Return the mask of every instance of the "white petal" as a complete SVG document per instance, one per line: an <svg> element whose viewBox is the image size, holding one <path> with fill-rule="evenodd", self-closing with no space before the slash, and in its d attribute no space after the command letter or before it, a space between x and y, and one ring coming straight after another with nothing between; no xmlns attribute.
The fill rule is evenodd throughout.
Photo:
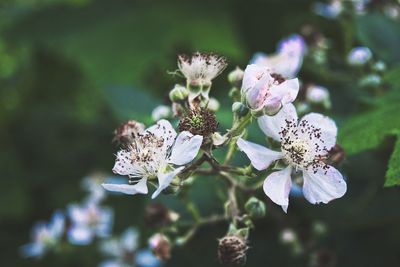
<svg viewBox="0 0 400 267"><path fill-rule="evenodd" d="M283 106L282 108L276 115L272 116L265 115L258 118L258 122L259 126L264 133L268 136L272 138L277 141L280 141L280 136L279 132L281 132L283 128L286 124L286 120L291 121L297 122L297 113L294 105L289 103L289 104Z"/></svg>
<svg viewBox="0 0 400 267"><path fill-rule="evenodd" d="M172 149L171 155L168 161L176 165L184 165L188 163L194 159L197 155L203 141L203 137L199 135L194 135L187 131L184 131L179 134Z"/></svg>
<svg viewBox="0 0 400 267"><path fill-rule="evenodd" d="M345 193L347 189L346 183L341 174L338 170L331 166L325 170L321 168L315 173L311 171L304 171L303 174L304 183L303 186L303 193L305 197L309 202L313 204L322 203L327 203L332 200L338 198L342 197Z"/></svg>
<svg viewBox="0 0 400 267"><path fill-rule="evenodd" d="M159 172L158 177L159 185L156 191L153 193L152 198L153 199L157 197L161 192L163 190L168 187L171 182L176 175L184 169L184 167L179 167L170 172L166 173Z"/></svg>
<svg viewBox="0 0 400 267"><path fill-rule="evenodd" d="M270 92L273 96L277 96L281 99L282 105L285 105L294 101L296 98L298 94L299 90L299 82L297 78L293 79L287 80L280 84L271 87Z"/></svg>
<svg viewBox="0 0 400 267"><path fill-rule="evenodd" d="M70 243L77 245L86 245L91 243L93 239L93 233L90 229L89 227L74 226L70 228L68 232L68 239Z"/></svg>
<svg viewBox="0 0 400 267"><path fill-rule="evenodd" d="M124 150L120 150L117 154L116 159L115 166L114 164L113 171L114 173L122 175L128 175L134 172L135 169L133 163L132 165L131 153L128 151Z"/></svg>
<svg viewBox="0 0 400 267"><path fill-rule="evenodd" d="M247 65L246 69L245 69L243 78L242 87L241 89L242 93L247 93L248 90L254 87L261 77L265 74L267 70L264 66L260 66L255 64L249 64L251 65Z"/></svg>
<svg viewBox="0 0 400 267"><path fill-rule="evenodd" d="M126 184L102 184L103 188L109 191L117 192L121 192L121 193L133 195L136 194L147 194L148 192L147 184L147 180L146 178L142 178L142 179L138 181L138 183L134 185Z"/></svg>
<svg viewBox="0 0 400 267"><path fill-rule="evenodd" d="M258 170L263 170L267 168L274 161L279 159L283 157L282 153L271 150L262 146L245 140L241 138L239 138L237 142L238 147L242 151L247 155L250 160L252 165Z"/></svg>
<svg viewBox="0 0 400 267"><path fill-rule="evenodd" d="M321 137L317 138L313 138L313 143L318 142L318 143L320 147L324 147L328 150L330 150L336 143L337 131L337 127L334 121L328 117L321 114L315 113L311 113L306 115L301 119L299 125L303 122L301 121L306 121L311 125L313 125L321 130Z"/></svg>
<svg viewBox="0 0 400 267"><path fill-rule="evenodd" d="M292 168L289 166L284 169L279 171L274 172L268 176L265 180L263 185L263 189L266 195L275 203L282 206L283 210L287 213L287 208L289 204L289 197L290 189L292 184L291 177Z"/></svg>
<svg viewBox="0 0 400 267"><path fill-rule="evenodd" d="M263 107L265 101L270 89L270 83L271 77L269 73L264 73L260 80L250 89L247 92L246 97L247 103L251 109L259 109Z"/></svg>
<svg viewBox="0 0 400 267"><path fill-rule="evenodd" d="M145 132L149 132L155 135L156 137L161 138L164 140L164 149L171 147L173 144L177 135L176 132L169 121L163 119L161 120L160 120L154 125L145 130L147 131Z"/></svg>

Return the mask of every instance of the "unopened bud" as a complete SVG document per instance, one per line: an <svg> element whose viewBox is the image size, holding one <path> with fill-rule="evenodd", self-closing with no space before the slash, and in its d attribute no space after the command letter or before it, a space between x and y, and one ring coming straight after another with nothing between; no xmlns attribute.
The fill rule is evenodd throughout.
<svg viewBox="0 0 400 267"><path fill-rule="evenodd" d="M255 218L257 218L265 216L266 212L266 207L264 203L260 200L254 197L252 197L246 202L245 207L246 212L252 217Z"/></svg>
<svg viewBox="0 0 400 267"><path fill-rule="evenodd" d="M163 261L170 259L171 255L171 244L169 240L165 235L158 233L154 235L149 239L149 245L153 252L157 258Z"/></svg>
<svg viewBox="0 0 400 267"><path fill-rule="evenodd" d="M232 71L228 74L228 80L234 87L239 88L241 87L241 83L243 79L244 73L244 71L238 67L236 67L236 69Z"/></svg>
<svg viewBox="0 0 400 267"><path fill-rule="evenodd" d="M372 67L373 70L379 72L384 72L386 69L386 65L383 61L379 61L375 63Z"/></svg>
<svg viewBox="0 0 400 267"><path fill-rule="evenodd" d="M215 112L219 110L220 106L220 104L218 100L214 98L210 97L208 103L207 108L212 111Z"/></svg>
<svg viewBox="0 0 400 267"><path fill-rule="evenodd" d="M312 85L307 88L306 95L306 99L309 103L313 104L322 105L327 109L331 108L330 94L327 88L320 86L314 85Z"/></svg>
<svg viewBox="0 0 400 267"><path fill-rule="evenodd" d="M169 95L170 100L173 102L177 102L185 100L188 96L189 92L188 89L182 86L177 84L170 92Z"/></svg>
<svg viewBox="0 0 400 267"><path fill-rule="evenodd" d="M245 239L238 235L228 235L219 240L218 249L218 257L221 264L230 265L244 265L246 261L246 253L248 249L247 243Z"/></svg>
<svg viewBox="0 0 400 267"><path fill-rule="evenodd" d="M172 110L169 106L163 105L159 105L161 106L157 106L152 112L152 119L155 121L157 121L161 119L165 119L171 117L172 115Z"/></svg>
<svg viewBox="0 0 400 267"><path fill-rule="evenodd" d="M131 143L137 134L138 134L143 131L144 131L145 128L143 124L133 120L130 120L121 125L114 131L114 135L113 142L115 142L121 145L127 145Z"/></svg>
<svg viewBox="0 0 400 267"><path fill-rule="evenodd" d="M232 112L237 114L241 117L245 116L249 111L249 110L245 105L240 102L234 102L232 105Z"/></svg>

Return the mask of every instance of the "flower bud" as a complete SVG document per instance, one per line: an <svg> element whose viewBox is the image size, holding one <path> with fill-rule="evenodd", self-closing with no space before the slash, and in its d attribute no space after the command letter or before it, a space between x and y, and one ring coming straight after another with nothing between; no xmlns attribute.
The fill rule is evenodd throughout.
<svg viewBox="0 0 400 267"><path fill-rule="evenodd" d="M185 100L188 96L189 92L188 89L182 86L177 84L170 92L169 95L170 100L173 102L177 102Z"/></svg>
<svg viewBox="0 0 400 267"><path fill-rule="evenodd" d="M232 71L228 74L228 80L231 84L233 86L237 88L240 88L242 80L243 80L244 72L243 70L238 67L236 67L236 69Z"/></svg>
<svg viewBox="0 0 400 267"><path fill-rule="evenodd" d="M157 120L168 118L172 116L172 110L169 106L163 105L159 105L161 106L157 106L152 112L152 119L155 121L159 121Z"/></svg>
<svg viewBox="0 0 400 267"><path fill-rule="evenodd" d="M222 145L227 139L228 138L224 135L223 137L220 133L216 132L212 134L212 140L214 145L217 146Z"/></svg>
<svg viewBox="0 0 400 267"><path fill-rule="evenodd" d="M291 244L297 241L297 235L292 229L288 228L286 229L284 229L280 234L280 239L282 243L287 244Z"/></svg>
<svg viewBox="0 0 400 267"><path fill-rule="evenodd" d="M152 203L148 205L147 205L145 209L144 216L144 220L147 226L152 227L158 228L159 227L164 227L170 225L171 223L176 221L179 217L179 215L173 211L170 210L160 203Z"/></svg>
<svg viewBox="0 0 400 267"><path fill-rule="evenodd" d="M114 135L113 142L115 142L121 145L127 145L132 142L136 135L141 132L144 131L145 128L143 124L133 120L130 120L119 126L115 131L114 129Z"/></svg>
<svg viewBox="0 0 400 267"><path fill-rule="evenodd" d="M359 66L366 64L372 57L372 53L370 49L367 47L355 47L350 51L348 55L347 60L350 65Z"/></svg>
<svg viewBox="0 0 400 267"><path fill-rule="evenodd" d="M359 84L359 86L364 87L375 87L381 85L382 81L381 77L379 75L375 74L369 74L360 79Z"/></svg>
<svg viewBox="0 0 400 267"><path fill-rule="evenodd" d="M218 100L214 98L210 97L208 102L207 107L209 110L215 112L219 110L220 106L220 104Z"/></svg>
<svg viewBox="0 0 400 267"><path fill-rule="evenodd" d="M237 114L241 117L245 116L249 111L249 109L244 105L240 102L234 102L232 105L232 112Z"/></svg>
<svg viewBox="0 0 400 267"><path fill-rule="evenodd" d="M218 257L221 264L230 265L244 265L246 261L246 253L248 249L247 243L245 239L238 235L228 235L219 240L218 249Z"/></svg>
<svg viewBox="0 0 400 267"><path fill-rule="evenodd" d="M171 244L169 240L165 235L158 233L154 235L149 239L149 245L156 257L162 261L165 261L171 258Z"/></svg>
<svg viewBox="0 0 400 267"><path fill-rule="evenodd" d="M246 202L245 207L245 209L248 214L252 217L255 218L264 217L266 213L266 208L265 203L254 197L252 197Z"/></svg>
<svg viewBox="0 0 400 267"><path fill-rule="evenodd" d="M330 95L328 89L324 87L315 85L312 85L307 88L306 95L306 99L309 103L313 104L322 105L327 109L331 107Z"/></svg>
<svg viewBox="0 0 400 267"><path fill-rule="evenodd" d="M373 70L379 72L384 72L386 69L386 65L383 61L379 61L375 63L372 67Z"/></svg>

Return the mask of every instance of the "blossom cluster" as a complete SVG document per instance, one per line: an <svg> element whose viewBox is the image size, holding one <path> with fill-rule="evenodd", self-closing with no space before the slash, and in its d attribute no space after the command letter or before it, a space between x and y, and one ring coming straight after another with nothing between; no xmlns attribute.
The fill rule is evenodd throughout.
<svg viewBox="0 0 400 267"><path fill-rule="evenodd" d="M106 259L98 264L99 267L124 267L129 266L152 267L156 267L160 265L160 260L156 258L150 249L139 249L139 233L134 227L130 227L122 233L120 237L114 236L112 232L114 216L114 211L109 207L101 206L106 197L106 193L101 186L101 182L108 181L118 180L118 177L107 177L100 173L94 173L93 175L86 177L82 180L82 187L87 193L85 199L80 203L72 203L68 205L65 212L58 210L53 214L51 219L48 223L44 222L40 222L35 225L32 230L32 242L21 247L21 254L25 257L34 258L38 259L44 257L47 253L52 252L61 253L63 250L67 241L70 245L81 246L95 244L99 247L99 251Z"/></svg>

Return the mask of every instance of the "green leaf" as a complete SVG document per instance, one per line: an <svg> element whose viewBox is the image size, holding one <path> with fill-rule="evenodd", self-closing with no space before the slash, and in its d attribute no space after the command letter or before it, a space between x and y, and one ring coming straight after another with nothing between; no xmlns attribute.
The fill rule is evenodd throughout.
<svg viewBox="0 0 400 267"><path fill-rule="evenodd" d="M400 111L399 107L400 95L400 67L387 73L383 80L391 86L391 90L382 97L377 100L373 108L369 111L354 117L346 121L340 131L339 140L349 155L355 154L369 149L373 149L379 146L386 137L394 135L397 139L396 146L391 156L386 176L385 186L400 185Z"/></svg>
<svg viewBox="0 0 400 267"><path fill-rule="evenodd" d="M395 146L394 150L389 161L388 168L386 174L386 180L384 186L388 187L396 185L400 185L400 136L398 136Z"/></svg>

